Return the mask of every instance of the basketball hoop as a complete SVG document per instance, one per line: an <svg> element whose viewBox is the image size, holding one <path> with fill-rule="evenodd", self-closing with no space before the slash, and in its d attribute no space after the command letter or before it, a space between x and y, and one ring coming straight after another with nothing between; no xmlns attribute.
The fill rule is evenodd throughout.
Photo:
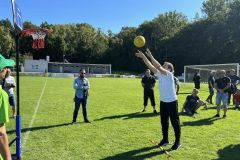
<svg viewBox="0 0 240 160"><path fill-rule="evenodd" d="M45 47L45 39L46 35L50 34L53 31L48 29L42 28L32 28L34 29L30 29L22 30L20 34L20 37L32 36L33 39L32 46L33 49L41 49Z"/></svg>

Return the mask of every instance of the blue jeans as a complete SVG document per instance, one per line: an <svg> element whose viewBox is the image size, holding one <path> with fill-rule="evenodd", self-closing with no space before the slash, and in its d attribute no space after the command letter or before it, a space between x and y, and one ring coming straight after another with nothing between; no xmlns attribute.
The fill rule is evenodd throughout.
<svg viewBox="0 0 240 160"><path fill-rule="evenodd" d="M227 93L223 93L217 92L216 99L216 105L219 106L221 105L221 101L225 107L228 103L228 93L226 92Z"/></svg>
<svg viewBox="0 0 240 160"><path fill-rule="evenodd" d="M85 98L79 98L75 96L75 108L73 114L73 121L71 122L76 122L77 116L78 116L78 112L80 107L80 104L82 104L82 110L85 123L87 120L88 122L87 110L86 106L87 102L87 97Z"/></svg>

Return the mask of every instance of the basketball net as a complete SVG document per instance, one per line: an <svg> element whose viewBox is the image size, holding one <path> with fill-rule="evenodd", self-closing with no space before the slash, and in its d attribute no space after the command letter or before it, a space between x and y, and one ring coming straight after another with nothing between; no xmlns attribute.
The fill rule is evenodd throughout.
<svg viewBox="0 0 240 160"><path fill-rule="evenodd" d="M45 47L45 39L46 33L42 32L35 32L37 33L32 33L31 35L33 39L32 48L35 49L41 49Z"/></svg>
<svg viewBox="0 0 240 160"><path fill-rule="evenodd" d="M27 29L22 31L20 35L22 37L28 36L32 36L33 39L32 46L33 49L43 49L45 46L45 39L46 35L50 34L53 31L48 29L42 28L34 28L32 29Z"/></svg>

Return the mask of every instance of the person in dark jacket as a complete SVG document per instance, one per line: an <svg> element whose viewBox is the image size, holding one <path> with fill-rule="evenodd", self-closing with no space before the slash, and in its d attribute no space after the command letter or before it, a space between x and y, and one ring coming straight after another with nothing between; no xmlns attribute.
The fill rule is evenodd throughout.
<svg viewBox="0 0 240 160"><path fill-rule="evenodd" d="M195 88L198 89L200 89L200 81L201 79L200 74L201 73L197 72L194 74L193 81L195 85Z"/></svg>
<svg viewBox="0 0 240 160"><path fill-rule="evenodd" d="M214 94L214 90L215 76L214 78L215 73L216 72L212 71L211 70L210 75L208 79L208 84L209 92L210 94L206 100L208 103L213 104L212 99L212 98Z"/></svg>
<svg viewBox="0 0 240 160"><path fill-rule="evenodd" d="M150 98L151 104L153 108L153 112L156 113L157 113L155 105L154 89L154 87L156 82L155 77L150 74L150 70L148 68L145 72L145 76L142 79L141 84L142 82L142 86L144 89L144 108L142 112L145 112L146 111L146 107L148 102L148 98Z"/></svg>

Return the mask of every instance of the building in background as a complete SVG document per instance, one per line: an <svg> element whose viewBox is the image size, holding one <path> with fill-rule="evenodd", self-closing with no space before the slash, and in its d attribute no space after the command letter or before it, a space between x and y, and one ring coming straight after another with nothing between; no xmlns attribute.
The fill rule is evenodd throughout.
<svg viewBox="0 0 240 160"><path fill-rule="evenodd" d="M85 69L88 74L111 74L111 64L92 64L76 63L72 63L54 62L49 62L49 57L48 60L34 60L26 59L24 62L24 72L40 72L44 73L48 72L53 73L79 73L80 68L81 69Z"/></svg>

